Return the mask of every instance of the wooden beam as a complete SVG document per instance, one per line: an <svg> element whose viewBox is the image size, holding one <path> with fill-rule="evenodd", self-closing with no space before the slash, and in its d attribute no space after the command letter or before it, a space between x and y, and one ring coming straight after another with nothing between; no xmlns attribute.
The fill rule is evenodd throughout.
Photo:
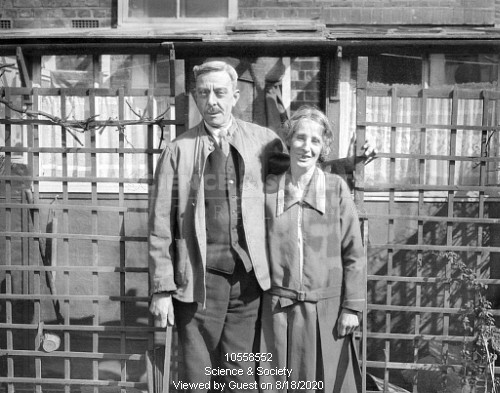
<svg viewBox="0 0 500 393"><path fill-rule="evenodd" d="M22 48L17 46L16 51L16 57L22 83L23 87L32 87L32 83L29 74Z"/></svg>

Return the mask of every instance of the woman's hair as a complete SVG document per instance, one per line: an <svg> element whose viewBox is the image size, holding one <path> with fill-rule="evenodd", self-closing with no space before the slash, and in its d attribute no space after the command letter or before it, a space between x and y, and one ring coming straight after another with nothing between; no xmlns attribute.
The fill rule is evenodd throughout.
<svg viewBox="0 0 500 393"><path fill-rule="evenodd" d="M213 60L215 61L209 61L200 65L194 66L193 70L195 79L195 82L199 76L205 74L213 72L225 72L229 75L232 82L233 89L236 90L237 86L238 76L236 70L229 64L223 61Z"/></svg>
<svg viewBox="0 0 500 393"><path fill-rule="evenodd" d="M330 122L324 113L316 107L312 106L304 105L297 110L290 119L285 122L284 127L284 142L289 149L291 140L298 127L303 120L307 119L315 122L321 126L322 130L323 145L318 162L324 162L331 151L333 146L333 133Z"/></svg>

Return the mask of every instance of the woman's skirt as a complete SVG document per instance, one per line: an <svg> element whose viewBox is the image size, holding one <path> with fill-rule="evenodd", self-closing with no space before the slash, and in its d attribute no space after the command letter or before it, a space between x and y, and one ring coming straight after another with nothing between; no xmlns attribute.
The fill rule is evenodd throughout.
<svg viewBox="0 0 500 393"><path fill-rule="evenodd" d="M261 392L296 392L355 393L361 391L361 374L352 336L339 337L337 333L337 323L340 301L339 297L312 302L297 301L265 293L263 297L262 310L262 321L260 349L261 353L272 355L271 361L261 361L256 369Z"/></svg>

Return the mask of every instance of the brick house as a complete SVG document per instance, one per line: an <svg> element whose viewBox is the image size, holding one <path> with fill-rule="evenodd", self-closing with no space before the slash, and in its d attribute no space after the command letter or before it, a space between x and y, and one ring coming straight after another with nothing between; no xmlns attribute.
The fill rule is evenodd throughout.
<svg viewBox="0 0 500 393"><path fill-rule="evenodd" d="M0 255L5 256L0 265L0 382L3 390L90 391L148 391L147 352L164 339L148 314L148 283L146 249L148 192L155 163L163 144L200 120L190 94L192 66L209 58L224 58L237 68L242 97L236 110L237 116L275 129L301 104L314 104L326 111L334 126L336 147L331 158L354 155L359 140L374 139L380 155L371 165L357 167L352 183L364 230L368 256L368 303L360 343L366 390L390 391L392 385L416 392L436 391L442 364L458 366L464 334L459 310L475 295L466 294L455 281L458 266L442 254L452 252L489 287L486 295L493 303L492 315L497 316L500 269L498 185L500 93L499 89L500 1L486 0L165 0L0 0ZM38 333L50 333L62 340L54 351L37 340ZM447 374L448 391L460 391L460 373L449 367ZM174 346L173 379L179 366Z"/></svg>

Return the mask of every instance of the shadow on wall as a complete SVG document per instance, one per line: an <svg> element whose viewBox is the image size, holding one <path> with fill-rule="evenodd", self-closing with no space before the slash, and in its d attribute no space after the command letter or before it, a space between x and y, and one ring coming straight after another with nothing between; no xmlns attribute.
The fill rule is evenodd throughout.
<svg viewBox="0 0 500 393"><path fill-rule="evenodd" d="M447 259L439 257L439 251L423 251L420 258L415 250L397 250L392 255L392 269L388 267L389 255L387 250L373 249L368 251L368 270L369 275L416 277L417 273L423 277L438 278L435 282L422 282L418 293L416 283L406 281L400 282L368 281L368 304L389 304L398 306L445 307L447 285L445 281ZM368 315L368 332L386 333L387 329L394 334L417 334L444 335L443 313L418 313L391 311L388 320L385 311L371 310ZM399 340L391 339L390 343L389 358L391 362L414 362L415 349L418 348L418 363L440 363L442 347L440 343L426 340ZM500 224L483 225L482 244L478 244L478 224L454 223L452 230L452 244L463 246L498 246L500 242ZM416 376L418 390L427 393L442 391L437 373L432 371L424 371L417 373L396 371L391 371L391 382L410 390ZM498 272L494 272L495 261L499 260L499 253L482 253L480 263L476 252L460 252L458 257L470 267L477 266L482 278L498 278ZM422 243L443 246L447 244L448 231L446 222L425 222L423 226ZM393 231L395 235L394 243L415 245L419 242L417 225L402 219L395 221ZM387 242L389 229L387 222L370 220L370 241L378 244ZM472 298L471 294L459 289L459 284L453 283L449 285L450 294L447 307L459 308ZM368 360L385 361L386 348L384 340L368 339ZM454 202L454 217L478 217L478 203ZM448 335L464 336L465 331L458 314L449 314ZM448 211L448 203L426 204L427 211L423 215L447 217ZM449 361L453 364L460 363L461 343L449 346ZM394 207L407 216L417 208L416 204L402 203ZM498 308L500 285L491 285L489 297ZM499 217L499 209L494 202L484 208L489 217ZM448 386L450 392L457 388L459 381L458 377L449 379ZM369 370L377 376L384 378L380 370ZM451 271L452 277L457 277L457 272ZM378 208L370 206L370 212Z"/></svg>
<svg viewBox="0 0 500 393"><path fill-rule="evenodd" d="M86 300L84 296L92 294L92 272L69 272L66 281L62 272L58 273L55 287L51 288L49 274L43 274L38 277L35 273L18 270L0 270L0 293L19 294L39 293L43 296L50 295L56 286L61 294L81 295L82 300L72 300L68 308L63 304L59 307L49 299L43 299L40 303L40 318L33 301L17 299L8 302L0 298L0 323L7 323L37 326L40 320L44 322L46 332L50 331L50 325L57 325L69 317L69 325L80 326L92 326L96 321L103 330L94 334L83 329L67 332L65 338L62 330L51 330L62 338L59 351L66 349L71 352L115 354L144 354L148 348L148 332L149 314L147 301L135 301L135 296L144 298L147 291L147 273L126 274L127 301L114 300L113 295L120 296L120 273L99 273L98 293L109 295L111 300L99 301L98 314L94 316L96 309L91 300ZM10 255L8 261L0 257L1 264L26 265L50 264L52 245L50 239L38 246L29 238L0 236L0 256ZM98 359L96 372L100 381L120 381L124 372L128 382L147 382L145 360L126 360ZM0 348L5 349L11 344L13 350L34 351L36 331L34 327L12 329L0 328ZM32 232L32 217L26 209L0 209L0 232ZM11 203L28 203L30 184L22 180L10 182L9 187L1 176L6 174L4 157L0 155L0 198L8 192ZM70 379L94 379L94 360L84 358L68 358ZM40 357L41 378L65 378L65 359L57 357ZM91 242L69 241L69 256L72 265L88 266L88 259ZM100 241L99 250L103 265L116 265L124 255L118 243L108 244ZM15 377L35 377L35 357L12 356ZM146 265L143 244L127 245L127 262L127 266L140 267ZM91 233L86 227L82 229L81 225L90 225L87 212L78 212L69 217L70 233ZM127 234L132 236L144 230L143 214L135 213L142 210L142 205L127 217ZM119 220L103 217L100 221L99 233L113 234L124 229L114 224ZM42 233L53 233L51 220L47 220L47 209L42 209L38 217ZM24 164L15 162L11 166L10 175L26 176L30 173ZM7 356L0 356L0 376L7 376ZM138 327L137 331L122 334L111 329L119 326ZM104 387L105 392L119 392L120 388ZM55 385L48 390L62 390L62 385ZM23 390L22 384L16 383L16 390ZM86 390L75 385L71 389ZM72 225L80 225L75 231Z"/></svg>
<svg viewBox="0 0 500 393"><path fill-rule="evenodd" d="M148 348L148 336L144 333L128 333L122 336L118 331L106 330L106 327L132 326L137 327L148 326L142 322L148 319L149 314L148 307L129 302L126 307L125 314L125 321L116 320L100 324L104 328L104 332L97 332L97 339L92 332L83 330L68 332L67 348L72 352L90 353L94 351L106 354L144 354ZM98 360L98 379L105 381L120 381L125 361L108 359L110 360ZM64 372L65 368L64 359L59 357L41 357L41 378L65 378ZM93 379L93 360L82 358L70 358L70 379ZM32 303L28 301L14 301L12 305L14 324L28 324L35 323L33 315L34 308ZM36 333L35 329L28 329L24 330L16 329L13 333L13 349L18 350L33 351ZM145 360L139 361L127 361L125 370L127 374L126 380L132 382L147 382L146 367ZM35 377L35 363L33 357L14 357L14 367L16 377ZM61 346L54 354L65 349L64 331L56 330L51 331L50 327L58 324L58 320L45 321L45 332L52 332L61 338ZM71 318L70 324L76 326L93 326L94 318L90 316L82 318ZM0 323L6 323L6 304L4 300L0 304ZM7 348L7 328L0 332L0 348ZM7 362L5 357L0 357L0 375L7 375ZM129 290L125 296L136 296L135 290ZM5 293L5 280L2 280L1 290ZM60 390L62 385L58 385Z"/></svg>

